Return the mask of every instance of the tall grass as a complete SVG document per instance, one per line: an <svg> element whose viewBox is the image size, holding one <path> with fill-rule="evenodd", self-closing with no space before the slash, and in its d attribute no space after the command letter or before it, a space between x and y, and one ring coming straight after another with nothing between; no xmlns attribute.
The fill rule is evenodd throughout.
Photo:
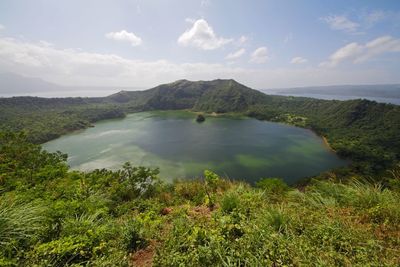
<svg viewBox="0 0 400 267"><path fill-rule="evenodd" d="M44 214L44 207L32 203L22 204L11 204L6 201L0 201L0 249L3 251L9 251L13 249L18 249L22 242L33 242L38 240L44 228L44 224L43 223L45 219Z"/></svg>

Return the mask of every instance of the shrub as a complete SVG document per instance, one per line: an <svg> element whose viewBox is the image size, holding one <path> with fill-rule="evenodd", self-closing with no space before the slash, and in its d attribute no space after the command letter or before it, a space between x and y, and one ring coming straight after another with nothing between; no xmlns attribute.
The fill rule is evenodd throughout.
<svg viewBox="0 0 400 267"><path fill-rule="evenodd" d="M198 180L189 180L185 181L175 181L174 186L174 190L178 198L186 200L192 201L196 204L194 205L198 205L202 204L206 194L204 184L202 181Z"/></svg>
<svg viewBox="0 0 400 267"><path fill-rule="evenodd" d="M272 227L276 232L283 233L287 230L289 223L290 220L288 216L281 207L277 209L274 209L268 210L265 216L266 221L268 225Z"/></svg>
<svg viewBox="0 0 400 267"><path fill-rule="evenodd" d="M208 200L207 203L208 207L212 209L215 205L215 193L217 189L220 178L218 175L211 171L207 170L204 171L205 184L206 192Z"/></svg>
<svg viewBox="0 0 400 267"><path fill-rule="evenodd" d="M225 194L224 195L221 201L221 207L222 211L226 213L230 213L232 212L238 208L240 204L239 196L234 192L229 192Z"/></svg>
<svg viewBox="0 0 400 267"><path fill-rule="evenodd" d="M69 265L75 263L84 263L88 261L93 255L92 247L94 247L94 245L88 236L70 236L59 239L53 241L36 246L30 256L30 260L34 265L37 264L40 266L64 266Z"/></svg>
<svg viewBox="0 0 400 267"><path fill-rule="evenodd" d="M290 188L282 179L278 178L264 178L256 182L256 186L261 189L265 191L266 194L274 200L278 198L282 197L288 192Z"/></svg>
<svg viewBox="0 0 400 267"><path fill-rule="evenodd" d="M122 232L122 236L124 247L126 250L131 251L135 251L142 248L146 247L148 245L148 241L142 237L143 228L137 221L133 220L128 220L130 221L126 222L123 228Z"/></svg>

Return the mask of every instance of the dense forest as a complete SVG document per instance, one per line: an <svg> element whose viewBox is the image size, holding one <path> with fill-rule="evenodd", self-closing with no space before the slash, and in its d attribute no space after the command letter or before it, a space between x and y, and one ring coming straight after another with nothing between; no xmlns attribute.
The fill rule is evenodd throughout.
<svg viewBox="0 0 400 267"><path fill-rule="evenodd" d="M277 178L261 179L254 188L241 182L227 180L210 171L205 171L203 180L177 180L172 183L164 183L157 178L158 170L131 166L128 162L119 171L99 170L88 172L70 171L66 163L67 156L61 153L49 153L27 140L25 134L8 132L0 134L0 266L272 266L399 266L400 238L400 169L395 169L378 183L354 179L343 183L340 176L331 172L311 180L307 186L297 189L289 187Z"/></svg>
<svg viewBox="0 0 400 267"><path fill-rule="evenodd" d="M238 113L259 119L292 124L301 127L310 128L320 135L326 137L332 148L341 156L351 160L351 167L344 172L378 177L387 170L393 168L399 160L400 154L400 107L395 105L378 103L373 101L363 100L355 100L343 101L267 95L247 87L233 80L220 80L192 82L185 80L180 80L173 83L161 85L145 91L122 91L107 97L89 98L52 98L22 97L4 98L0 99L0 124L3 130L20 131L26 131L29 140L35 143L42 143L74 130L90 127L94 122L105 119L124 117L126 113L153 110L170 110L185 109L210 113Z"/></svg>

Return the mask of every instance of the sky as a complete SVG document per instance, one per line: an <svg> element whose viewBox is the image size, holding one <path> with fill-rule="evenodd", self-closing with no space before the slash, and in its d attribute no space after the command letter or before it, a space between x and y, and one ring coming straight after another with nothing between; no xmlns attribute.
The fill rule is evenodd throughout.
<svg viewBox="0 0 400 267"><path fill-rule="evenodd" d="M257 0L250 1L238 0L157 0L57 0L0 0L0 73L14 73L68 86L117 86L139 88L147 88L181 79L195 80L234 79L248 86L258 89L344 84L357 84L400 83L400 1L338 0L333 1Z"/></svg>

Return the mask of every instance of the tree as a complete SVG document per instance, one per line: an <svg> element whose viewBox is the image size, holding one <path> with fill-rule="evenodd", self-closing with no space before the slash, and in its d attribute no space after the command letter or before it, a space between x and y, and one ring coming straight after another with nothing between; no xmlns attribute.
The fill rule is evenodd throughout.
<svg viewBox="0 0 400 267"><path fill-rule="evenodd" d="M196 119L197 122L200 123L205 121L205 117L201 114L199 114Z"/></svg>

